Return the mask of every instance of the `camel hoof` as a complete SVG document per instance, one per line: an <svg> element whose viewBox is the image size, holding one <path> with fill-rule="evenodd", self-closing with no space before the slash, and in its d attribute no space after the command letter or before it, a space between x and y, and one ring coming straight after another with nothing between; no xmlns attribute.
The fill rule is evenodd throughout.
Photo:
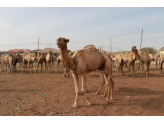
<svg viewBox="0 0 164 123"><path fill-rule="evenodd" d="M86 104L87 106L91 106L91 102L89 101L87 101Z"/></svg>
<svg viewBox="0 0 164 123"><path fill-rule="evenodd" d="M71 107L76 108L78 108L78 105L74 103L75 104L71 105Z"/></svg>
<svg viewBox="0 0 164 123"><path fill-rule="evenodd" d="M104 97L107 95L105 94L101 95Z"/></svg>
<svg viewBox="0 0 164 123"><path fill-rule="evenodd" d="M98 92L94 93L97 95L100 93Z"/></svg>
<svg viewBox="0 0 164 123"><path fill-rule="evenodd" d="M76 91L73 92L76 94Z"/></svg>
<svg viewBox="0 0 164 123"><path fill-rule="evenodd" d="M105 104L109 104L109 101L105 101Z"/></svg>
<svg viewBox="0 0 164 123"><path fill-rule="evenodd" d="M112 98L109 100L114 101L114 99Z"/></svg>

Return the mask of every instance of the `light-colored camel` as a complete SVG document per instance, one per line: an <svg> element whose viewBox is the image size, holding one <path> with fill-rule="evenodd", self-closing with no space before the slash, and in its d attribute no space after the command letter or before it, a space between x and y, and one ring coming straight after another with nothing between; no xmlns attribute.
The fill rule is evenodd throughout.
<svg viewBox="0 0 164 123"><path fill-rule="evenodd" d="M163 73L162 64L163 66L164 60L164 54L162 57L161 55L160 62L160 73Z"/></svg>
<svg viewBox="0 0 164 123"><path fill-rule="evenodd" d="M0 60L1 68L0 72L3 71L3 57L0 57Z"/></svg>
<svg viewBox="0 0 164 123"><path fill-rule="evenodd" d="M136 46L133 46L131 51L134 52L136 60L140 60L144 66L145 63L145 73L146 77L149 77L149 67L150 65L151 59L149 55L146 51L141 53L142 54L139 54L137 48L136 50ZM143 75L143 69L141 66L141 75Z"/></svg>
<svg viewBox="0 0 164 123"><path fill-rule="evenodd" d="M118 75L120 75L120 71L121 71L123 76L123 69L122 71L123 63L122 55L118 53L115 57L114 59L112 55L111 58L114 62L115 60L116 66L116 70L118 67Z"/></svg>
<svg viewBox="0 0 164 123"><path fill-rule="evenodd" d="M105 55L99 52L98 51L96 55L96 53L85 50L79 50L74 53L72 57L69 57L67 50L67 44L69 41L69 39L62 38L58 38L57 41L58 48L60 49L60 56L62 57L63 61L63 65L70 70L73 76L75 84L76 91L76 95L74 105L73 103L72 107L78 107L78 94L79 90L78 85L78 75L80 75L84 84L85 87L86 85L85 83L86 79L86 75L90 72L97 70L102 70L104 74L105 79L108 86L108 94L106 102L108 103L109 101L109 91L111 86L111 99L113 99L113 92L114 84L111 75L111 62L109 58ZM91 103L88 98L85 92L86 102L86 103L89 107L91 104Z"/></svg>
<svg viewBox="0 0 164 123"><path fill-rule="evenodd" d="M7 70L7 66L9 69L9 73L12 72L13 74L13 69L12 71L13 67L13 62L15 58L14 57L12 54L8 54L5 56L1 57L1 60L0 60L2 64L2 72L3 70L3 65L6 65L6 72Z"/></svg>
<svg viewBox="0 0 164 123"><path fill-rule="evenodd" d="M37 57L38 61L36 73L38 70L39 64L41 64L41 73L42 71L42 67L44 62L45 64L45 72L46 70L46 57L43 53L39 52L38 51L38 56Z"/></svg>
<svg viewBox="0 0 164 123"><path fill-rule="evenodd" d="M126 53L121 55L117 54L115 59L111 58L114 60L116 60L116 66L118 66L119 72L121 69L122 73L123 76L123 70L122 70L124 63L125 65L128 69L128 76L130 76L130 66L132 70L132 74L135 78L136 77L134 67L136 59L136 58L135 54L131 52L132 53L126 52Z"/></svg>
<svg viewBox="0 0 164 123"><path fill-rule="evenodd" d="M52 72L51 68L52 66L52 51L51 51L47 53L46 56L46 70L48 73L48 65L49 63L50 72Z"/></svg>
<svg viewBox="0 0 164 123"><path fill-rule="evenodd" d="M32 55L28 53L24 55L26 56L23 56L23 63L24 73L25 71L25 63L27 67L26 68L26 69L29 74L30 63L32 66L31 65L32 72L33 74L33 62L36 61L37 53L36 51L35 54Z"/></svg>

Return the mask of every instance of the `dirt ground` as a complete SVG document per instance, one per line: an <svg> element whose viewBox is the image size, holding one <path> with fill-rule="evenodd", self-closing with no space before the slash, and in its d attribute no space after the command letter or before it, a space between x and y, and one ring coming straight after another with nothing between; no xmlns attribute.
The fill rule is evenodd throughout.
<svg viewBox="0 0 164 123"><path fill-rule="evenodd" d="M84 95L79 95L79 108L72 108L71 106L74 102L75 96L74 91L75 89L73 80L72 75L68 78L63 78L63 67L61 62L58 69L54 66L52 73L41 73L40 71L37 73L23 73L22 70L19 72L11 74L7 74L6 72L0 72L0 115L3 116L164 116L164 74L160 74L159 69L157 69L152 65L150 69L150 78L142 77L140 73L140 70L136 68L136 78L132 77L127 77L127 69L123 68L125 76L118 76L117 71L113 69L113 80L115 84L114 89L114 101L110 101L110 104L105 104L106 97L101 96L103 95L105 89L105 85L102 89L99 95L93 95L98 89L100 85L100 74L98 71L93 73L88 74L86 83L87 85L88 92L87 94L92 104L89 108L85 104L85 99ZM80 79L79 84L80 92L81 90L81 81Z"/></svg>

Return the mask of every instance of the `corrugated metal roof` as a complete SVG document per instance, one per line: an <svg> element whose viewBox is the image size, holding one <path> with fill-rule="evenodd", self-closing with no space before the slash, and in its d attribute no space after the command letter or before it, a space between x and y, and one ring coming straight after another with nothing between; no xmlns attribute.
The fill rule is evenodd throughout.
<svg viewBox="0 0 164 123"><path fill-rule="evenodd" d="M164 47L163 46L160 50L160 51L164 51Z"/></svg>

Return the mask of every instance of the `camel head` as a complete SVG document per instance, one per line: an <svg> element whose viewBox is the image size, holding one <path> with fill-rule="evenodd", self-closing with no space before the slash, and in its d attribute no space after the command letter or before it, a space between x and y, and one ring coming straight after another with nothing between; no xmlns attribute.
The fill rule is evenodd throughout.
<svg viewBox="0 0 164 123"><path fill-rule="evenodd" d="M131 51L135 53L138 53L138 49L137 51L136 46L132 46L132 47Z"/></svg>
<svg viewBox="0 0 164 123"><path fill-rule="evenodd" d="M66 39L62 37L60 37L57 39L57 43L56 43L58 46L58 48L64 47L63 48L67 47L67 43L69 42L69 39Z"/></svg>
<svg viewBox="0 0 164 123"><path fill-rule="evenodd" d="M39 52L41 51L37 52L37 59L41 56L41 52Z"/></svg>

